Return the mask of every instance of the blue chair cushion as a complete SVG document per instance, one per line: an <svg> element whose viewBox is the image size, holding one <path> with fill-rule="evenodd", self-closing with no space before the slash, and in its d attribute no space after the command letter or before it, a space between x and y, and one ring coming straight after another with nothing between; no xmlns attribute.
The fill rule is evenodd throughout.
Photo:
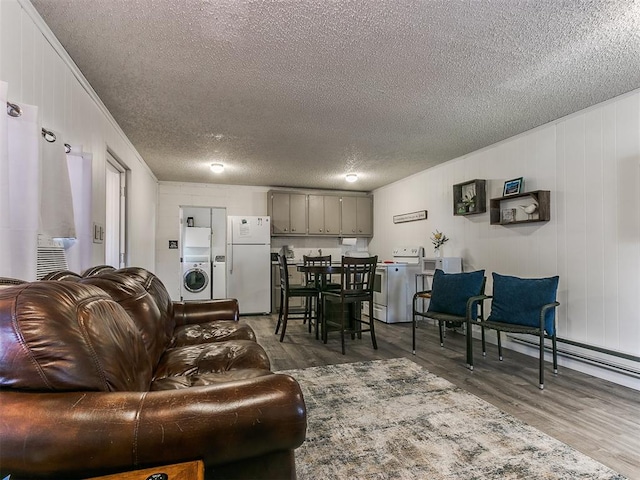
<svg viewBox="0 0 640 480"><path fill-rule="evenodd" d="M555 302L559 280L558 276L546 278L523 278L501 275L493 272L493 299L489 321L494 321L535 327L539 327L541 309L543 305ZM550 336L555 333L554 323L555 309L551 308L545 315L545 330Z"/></svg>
<svg viewBox="0 0 640 480"><path fill-rule="evenodd" d="M448 274L439 269L434 272L431 296L428 311L443 313L465 317L467 302L470 297L479 295L481 294L484 280L484 270L480 270L472 272L458 273ZM477 308L472 309L472 316L475 320L477 316Z"/></svg>

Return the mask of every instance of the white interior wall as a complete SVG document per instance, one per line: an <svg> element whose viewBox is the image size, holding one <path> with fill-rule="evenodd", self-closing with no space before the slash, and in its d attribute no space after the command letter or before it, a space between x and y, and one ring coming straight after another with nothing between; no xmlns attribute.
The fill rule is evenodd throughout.
<svg viewBox="0 0 640 480"><path fill-rule="evenodd" d="M560 275L558 333L559 337L640 357L640 316L637 310L640 292L640 94L637 90L489 147L422 172L374 191L374 234L369 250L386 258L394 246L417 243L424 246L428 256L433 250L429 237L437 228L451 239L445 246L445 256L463 256L465 270L485 269L488 277L488 291L491 292L491 272L527 277ZM507 226L489 225L489 204L486 213L469 216L452 216L452 185L477 178L487 179L487 199L502 196L503 181L524 176L524 190L551 190L551 222ZM392 215L428 209L428 220L393 225ZM638 362L619 359L618 364L638 369ZM635 378L630 384L640 389L640 383Z"/></svg>
<svg viewBox="0 0 640 480"><path fill-rule="evenodd" d="M0 78L9 84L9 99L15 103L24 103L38 106L43 127L62 132L64 142L73 145L83 145L83 151L93 153L91 169L92 184L91 217L94 222L105 225L105 164L108 147L129 170L128 235L128 263L151 269L155 267L154 237L156 216L157 180L96 95L30 3L17 0L1 0L0 5ZM92 244L82 262L82 268L104 263L104 244ZM92 238L91 232L81 232L81 239Z"/></svg>
<svg viewBox="0 0 640 480"><path fill-rule="evenodd" d="M173 300L180 299L180 284L181 280L180 263L180 249L169 249L169 240L180 240L180 207L209 207L226 208L226 215L267 215L267 195L268 187L238 186L211 184L198 184L174 182L159 182L158 195L157 229L155 246L156 254L156 261L155 272L165 285Z"/></svg>

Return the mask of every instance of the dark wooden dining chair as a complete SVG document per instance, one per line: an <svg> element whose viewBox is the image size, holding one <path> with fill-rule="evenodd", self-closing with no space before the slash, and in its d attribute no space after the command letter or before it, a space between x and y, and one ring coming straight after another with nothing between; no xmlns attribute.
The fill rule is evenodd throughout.
<svg viewBox="0 0 640 480"><path fill-rule="evenodd" d="M281 288L280 299L280 308L275 332L277 335L282 324L282 329L280 337L280 343L284 340L288 319L294 319L309 320L309 331L311 331L311 321L315 322L317 328L317 315L311 313L307 316L306 309L299 313L290 312L290 298L295 297L305 297L306 301L308 302L315 298L316 302L319 297L319 290L315 285L309 286L305 285L301 286L291 286L289 281L288 266L285 255L279 254L278 258L280 274L280 284Z"/></svg>
<svg viewBox="0 0 640 480"><path fill-rule="evenodd" d="M341 287L341 283L331 282L331 274L320 274L309 272L305 272L305 285L314 287L318 289L321 297L323 290L339 290ZM312 256L303 255L303 266L331 266L332 260L332 255ZM307 319L314 311L316 318L321 318L321 301L317 298L309 297L306 303L305 308ZM319 336L318 332L319 322L316 322L316 326L315 331L317 340ZM309 322L309 328L311 332L311 322Z"/></svg>
<svg viewBox="0 0 640 480"><path fill-rule="evenodd" d="M323 307L322 324L323 341L327 344L328 330L329 325L336 327L340 330L342 354L345 355L345 334L349 333L353 340L356 335L361 339L364 332L370 332L373 348L378 349L375 334L375 322L373 314L373 293L375 272L377 261L377 256L362 258L348 257L342 256L341 289L336 291L328 290L323 293L323 301L329 304L336 304L336 310L339 310L338 319L332 318L327 306ZM363 319L360 313L360 303L367 300L369 307L369 315L367 320Z"/></svg>

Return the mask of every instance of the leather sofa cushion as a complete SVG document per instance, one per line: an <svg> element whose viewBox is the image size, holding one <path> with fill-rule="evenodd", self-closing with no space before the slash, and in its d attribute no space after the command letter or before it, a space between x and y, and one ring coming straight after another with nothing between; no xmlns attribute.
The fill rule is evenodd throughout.
<svg viewBox="0 0 640 480"><path fill-rule="evenodd" d="M123 274L138 282L153 298L160 311L167 338L171 339L175 327L174 308L173 302L169 294L161 280L148 270L140 267L126 267L116 271L116 273Z"/></svg>
<svg viewBox="0 0 640 480"><path fill-rule="evenodd" d="M219 321L197 324L185 325L176 327L173 338L171 343L172 347L177 347L207 343L218 342L230 340L247 340L256 341L255 333L248 325L239 323L233 320L219 320Z"/></svg>
<svg viewBox="0 0 640 480"><path fill-rule="evenodd" d="M0 290L0 387L21 390L50 391L147 391L151 381L151 368L144 343L138 329L124 309L105 292L97 287L74 282L38 281Z"/></svg>
<svg viewBox="0 0 640 480"><path fill-rule="evenodd" d="M172 390L185 388L221 384L241 380L245 380L273 374L270 370L251 368L236 370L230 370L218 373L213 373L197 375L166 377L152 382L151 387L151 391Z"/></svg>
<svg viewBox="0 0 640 480"><path fill-rule="evenodd" d="M270 370L270 362L263 348L255 342L247 340L231 340L225 342L188 346L170 349L165 352L154 372L154 381L165 377L217 373L233 370L251 368Z"/></svg>
<svg viewBox="0 0 640 480"><path fill-rule="evenodd" d="M150 293L135 279L118 271L108 271L92 276L84 278L79 282L99 287L109 294L112 298L124 308L140 331L153 369L170 343L170 338L167 337L163 322L163 316Z"/></svg>

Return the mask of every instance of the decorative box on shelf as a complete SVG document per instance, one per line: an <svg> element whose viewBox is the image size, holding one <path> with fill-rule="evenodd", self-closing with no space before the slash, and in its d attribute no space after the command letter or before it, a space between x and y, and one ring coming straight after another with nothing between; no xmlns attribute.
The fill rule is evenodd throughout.
<svg viewBox="0 0 640 480"><path fill-rule="evenodd" d="M486 180L482 179L473 180L453 185L453 212L454 216L463 216L477 214L486 212Z"/></svg>
<svg viewBox="0 0 640 480"><path fill-rule="evenodd" d="M526 192L490 199L490 225L509 225L539 222L546 222L550 220L550 191L544 190L538 190L536 191Z"/></svg>

